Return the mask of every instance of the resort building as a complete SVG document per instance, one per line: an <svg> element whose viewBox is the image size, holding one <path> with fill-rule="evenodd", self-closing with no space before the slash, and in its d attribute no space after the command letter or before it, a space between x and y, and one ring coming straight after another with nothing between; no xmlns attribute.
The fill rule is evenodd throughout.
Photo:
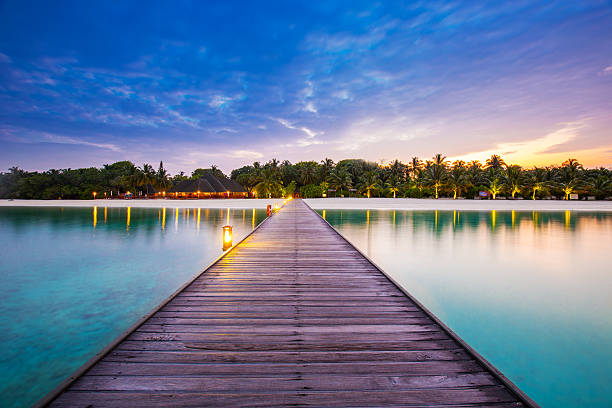
<svg viewBox="0 0 612 408"><path fill-rule="evenodd" d="M197 199L198 198L244 198L248 197L248 192L245 188L235 181L226 177L210 173L206 173L200 178L193 180L186 180L181 182L174 187L169 194L171 198Z"/></svg>

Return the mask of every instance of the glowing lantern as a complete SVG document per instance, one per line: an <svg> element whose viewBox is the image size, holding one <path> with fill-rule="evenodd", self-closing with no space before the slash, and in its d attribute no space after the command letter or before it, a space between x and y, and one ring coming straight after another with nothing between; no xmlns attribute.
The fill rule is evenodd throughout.
<svg viewBox="0 0 612 408"><path fill-rule="evenodd" d="M228 225L222 227L223 247L224 251L228 249L232 246L232 226Z"/></svg>

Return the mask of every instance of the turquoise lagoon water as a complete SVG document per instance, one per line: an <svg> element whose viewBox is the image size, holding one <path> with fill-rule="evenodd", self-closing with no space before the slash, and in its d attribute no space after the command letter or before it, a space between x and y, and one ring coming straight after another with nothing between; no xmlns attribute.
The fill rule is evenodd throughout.
<svg viewBox="0 0 612 408"><path fill-rule="evenodd" d="M222 253L221 227L228 222L228 210L187 209L97 208L0 208L0 278L0 334L0 407L29 407L190 278L195 275ZM230 210L229 217L235 243L253 229L266 216L263 210Z"/></svg>
<svg viewBox="0 0 612 408"><path fill-rule="evenodd" d="M612 371L612 213L544 212L442 212L325 210L319 213L445 323L543 407L612 407L611 375Z"/></svg>

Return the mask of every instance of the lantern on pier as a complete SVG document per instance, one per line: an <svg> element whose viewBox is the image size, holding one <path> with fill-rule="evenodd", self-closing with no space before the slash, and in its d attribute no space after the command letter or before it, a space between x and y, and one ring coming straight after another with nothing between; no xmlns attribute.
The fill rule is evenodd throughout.
<svg viewBox="0 0 612 408"><path fill-rule="evenodd" d="M224 251L228 249L232 246L232 226L228 225L226 225L222 227L222 231L223 251Z"/></svg>

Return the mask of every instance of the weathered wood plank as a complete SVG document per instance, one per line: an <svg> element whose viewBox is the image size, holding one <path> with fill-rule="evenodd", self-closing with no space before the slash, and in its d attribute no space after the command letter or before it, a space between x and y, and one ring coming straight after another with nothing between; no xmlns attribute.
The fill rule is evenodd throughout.
<svg viewBox="0 0 612 408"><path fill-rule="evenodd" d="M370 375L359 376L343 375L331 375L326 377L307 375L281 376L271 377L248 377L240 378L240 392L293 391L299 391L311 389L316 389L320 391L355 390L397 390L417 388L447 388L485 386L496 385L495 379L489 374L485 372L470 374L456 374L441 376L408 376ZM200 392L204 389L208 392L231 391L236 392L236 379L229 377L180 377L128 376L90 376L86 375L74 384L73 390L88 391L169 391Z"/></svg>
<svg viewBox="0 0 612 408"><path fill-rule="evenodd" d="M333 392L303 390L298 392L256 393L170 393L152 392L148 393L120 392L92 392L68 391L57 400L55 406L60 407L88 406L105 407L127 406L136 408L165 407L264 407L287 406L328 406L332 407L351 406L382 406L386 405L399 406L455 406L459 404L481 404L511 402L515 399L507 390L500 386L481 386L473 388L463 388L459 389L447 388L417 389L409 390L355 391Z"/></svg>
<svg viewBox="0 0 612 408"><path fill-rule="evenodd" d="M300 201L293 201L168 302L81 376L50 404L55 407L75 407L332 406L364 406L492 407L505 408L525 406L519 398L455 338L381 273L363 256Z"/></svg>

